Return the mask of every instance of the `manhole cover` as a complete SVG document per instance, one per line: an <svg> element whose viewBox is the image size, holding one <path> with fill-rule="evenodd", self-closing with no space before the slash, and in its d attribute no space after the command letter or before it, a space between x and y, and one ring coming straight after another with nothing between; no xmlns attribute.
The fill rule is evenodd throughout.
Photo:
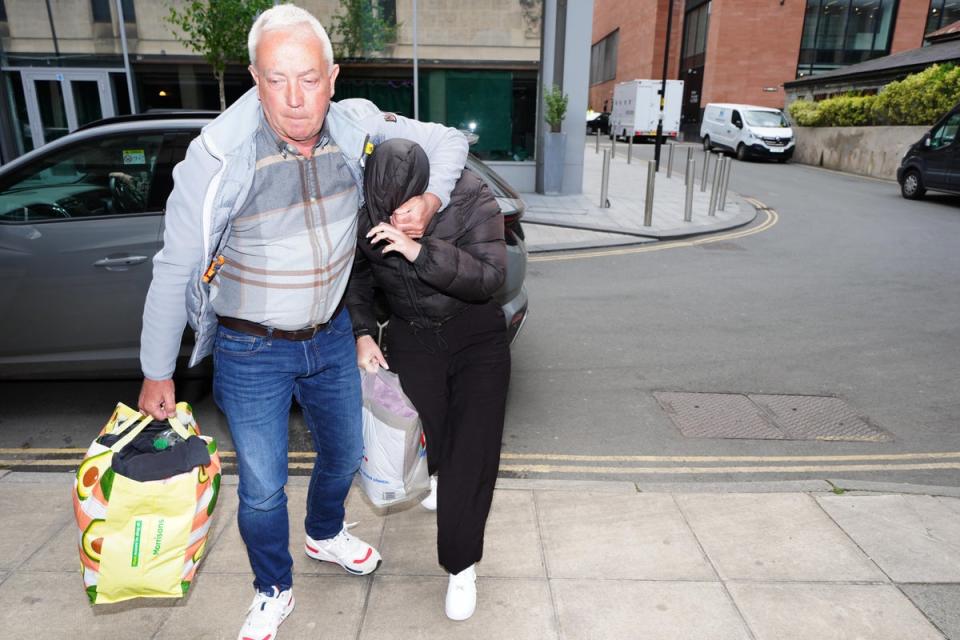
<svg viewBox="0 0 960 640"><path fill-rule="evenodd" d="M784 434L770 423L758 407L746 396L737 394L654 392L655 398L684 436L694 438L782 439L786 438Z"/></svg>
<svg viewBox="0 0 960 640"><path fill-rule="evenodd" d="M839 398L829 397L794 395L750 395L749 398L770 412L775 422L790 439L815 440L878 441L890 441L890 436L881 430L871 425L857 414L855 410Z"/></svg>
<svg viewBox="0 0 960 640"><path fill-rule="evenodd" d="M654 397L683 435L692 438L819 440L885 442L893 439L889 434L871 424L844 401L835 397L788 395L665 392L654 392Z"/></svg>

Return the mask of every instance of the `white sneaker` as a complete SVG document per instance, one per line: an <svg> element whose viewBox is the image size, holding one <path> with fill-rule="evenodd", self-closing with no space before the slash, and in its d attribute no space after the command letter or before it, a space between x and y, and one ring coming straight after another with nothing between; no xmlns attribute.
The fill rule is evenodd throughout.
<svg viewBox="0 0 960 640"><path fill-rule="evenodd" d="M437 507L437 476L430 476L430 492L428 496L422 500L420 504L426 509L430 511L436 511Z"/></svg>
<svg viewBox="0 0 960 640"><path fill-rule="evenodd" d="M349 534L347 530L357 523L345 524L339 533L332 538L324 540L315 540L306 534L305 555L318 560L336 563L352 574L359 575L366 575L376 570L381 565L381 557L377 550L365 542Z"/></svg>
<svg viewBox="0 0 960 640"><path fill-rule="evenodd" d="M477 595L475 565L471 565L457 574L449 574L449 579L445 602L445 612L448 618L455 621L461 621L469 619L475 613Z"/></svg>
<svg viewBox="0 0 960 640"><path fill-rule="evenodd" d="M295 601L291 589L280 592L275 585L272 594L257 592L249 609L246 620L238 635L238 640L274 640L279 626L295 607Z"/></svg>

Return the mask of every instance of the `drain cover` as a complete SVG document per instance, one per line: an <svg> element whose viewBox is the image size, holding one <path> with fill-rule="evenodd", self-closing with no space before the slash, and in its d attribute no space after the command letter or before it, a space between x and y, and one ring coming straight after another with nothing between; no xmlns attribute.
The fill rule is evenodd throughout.
<svg viewBox="0 0 960 640"><path fill-rule="evenodd" d="M785 439L783 432L776 428L763 414L760 408L744 395L735 394L655 392L654 396L684 436L694 438Z"/></svg>
<svg viewBox="0 0 960 640"><path fill-rule="evenodd" d="M829 397L794 395L749 395L750 399L771 413L776 423L790 439L813 440L886 441L891 439L889 435L873 426L862 418L845 402L839 398Z"/></svg>
<svg viewBox="0 0 960 640"><path fill-rule="evenodd" d="M662 392L654 392L654 397L684 436L692 438L820 440L885 442L893 439L888 433L872 425L843 400L834 397L791 395Z"/></svg>

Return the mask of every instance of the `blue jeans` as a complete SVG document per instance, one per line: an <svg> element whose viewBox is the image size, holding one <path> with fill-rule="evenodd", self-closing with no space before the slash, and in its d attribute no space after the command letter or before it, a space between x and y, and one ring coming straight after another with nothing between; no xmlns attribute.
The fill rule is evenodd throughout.
<svg viewBox="0 0 960 640"><path fill-rule="evenodd" d="M288 467L288 426L292 397L296 397L312 436L316 457L308 490L305 529L310 537L319 540L333 537L343 528L344 502L362 457L362 398L350 314L344 309L328 326L308 341L291 341L270 337L255 337L219 326L214 347L214 399L226 416L237 455L239 479L239 529L255 576L254 587L268 593L274 585L283 590L292 586L292 558L289 552L289 525L285 489Z"/></svg>

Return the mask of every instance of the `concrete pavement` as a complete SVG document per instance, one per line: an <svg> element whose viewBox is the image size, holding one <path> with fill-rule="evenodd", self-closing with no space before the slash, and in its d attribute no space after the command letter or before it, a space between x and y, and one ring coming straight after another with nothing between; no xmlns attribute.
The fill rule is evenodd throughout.
<svg viewBox="0 0 960 640"><path fill-rule="evenodd" d="M960 639L960 500L956 489L925 488L926 494L909 494L891 487L834 494L826 482L801 482L772 485L637 485L633 483L500 479L486 533L485 559L478 566L479 607L472 620L454 624L442 614L446 579L435 559L435 516L416 505L377 512L355 488L347 504L347 519L360 522L353 532L379 547L385 562L375 574L361 578L306 558L300 547L307 477L292 477L288 487L297 608L280 629L280 640L332 638L621 639L889 640ZM235 476L227 476L202 566L188 596L180 600L135 600L115 605L89 606L78 570L77 532L71 508L72 474L0 473L0 627L7 638L234 638L252 597L251 576L236 524Z"/></svg>
<svg viewBox="0 0 960 640"><path fill-rule="evenodd" d="M602 172L602 150L611 148L608 140L604 139L598 154L594 142L589 140L584 149L584 170L583 193L575 195L546 195L531 193L520 194L527 206L523 221L529 251L536 252L581 249L653 242L687 236L717 232L748 224L756 217L756 209L739 195L728 189L722 212L718 207L713 216L709 215L709 204L718 154L711 155L705 190L702 191L704 152L694 145L677 145L671 177L667 177L668 151L664 147L660 172L656 175L651 226L644 225L648 161L639 158L639 148L635 146L636 156L628 164L626 144L618 143L616 157L611 159L608 186L609 207L600 207ZM685 191L684 172L688 148L696 161L691 221L684 221ZM731 169L736 172L737 162L731 158Z"/></svg>

